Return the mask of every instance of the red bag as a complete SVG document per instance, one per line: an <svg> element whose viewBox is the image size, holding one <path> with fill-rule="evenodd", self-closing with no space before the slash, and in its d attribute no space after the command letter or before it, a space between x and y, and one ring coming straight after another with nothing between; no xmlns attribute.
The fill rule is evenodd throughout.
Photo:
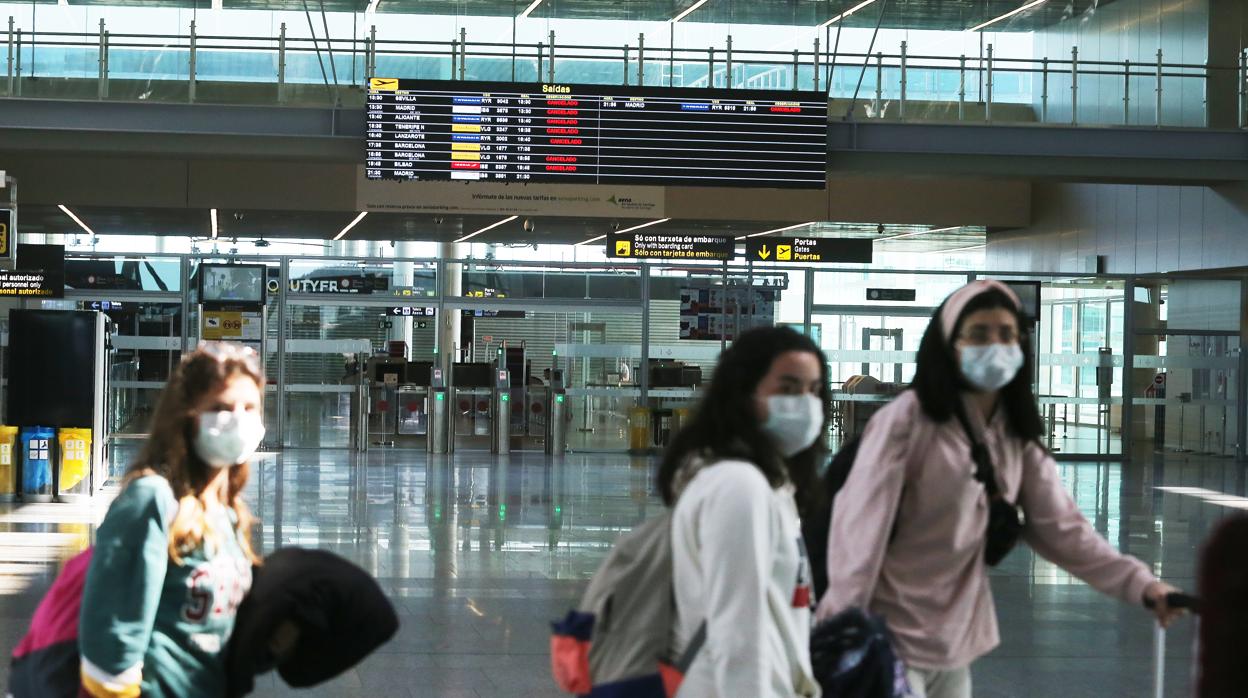
<svg viewBox="0 0 1248 698"><path fill-rule="evenodd" d="M15 698L77 698L80 694L80 657L78 647L79 616L84 586L93 549L89 548L68 561L50 589L37 606L29 630L12 654L8 691Z"/></svg>

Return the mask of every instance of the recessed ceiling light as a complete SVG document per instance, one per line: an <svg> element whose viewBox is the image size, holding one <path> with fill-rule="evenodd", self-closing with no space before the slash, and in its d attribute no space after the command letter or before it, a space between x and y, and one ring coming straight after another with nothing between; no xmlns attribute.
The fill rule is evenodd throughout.
<svg viewBox="0 0 1248 698"><path fill-rule="evenodd" d="M369 213L366 211L360 213L337 234L333 239L335 241L341 240L344 236L364 218Z"/></svg>
<svg viewBox="0 0 1248 698"><path fill-rule="evenodd" d="M82 220L63 204L58 204L58 208L69 217L90 235L95 236L95 232L82 221Z"/></svg>
<svg viewBox="0 0 1248 698"><path fill-rule="evenodd" d="M979 31L987 27L1009 18L1022 12L1040 5L1048 0L1033 0L1033 1L1002 15L970 29L967 31L974 32Z"/></svg>
<svg viewBox="0 0 1248 698"><path fill-rule="evenodd" d="M512 215L512 216L505 218L462 237L454 241L454 243L459 243L464 242L478 235L517 219L519 215Z"/></svg>

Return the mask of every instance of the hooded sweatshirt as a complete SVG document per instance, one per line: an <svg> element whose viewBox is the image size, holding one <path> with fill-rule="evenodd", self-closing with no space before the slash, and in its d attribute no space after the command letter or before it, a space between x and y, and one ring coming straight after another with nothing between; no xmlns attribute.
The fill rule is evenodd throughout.
<svg viewBox="0 0 1248 698"><path fill-rule="evenodd" d="M688 484L679 492L672 519L672 544L675 594L678 613L676 648L679 655L705 619L707 625L707 640L686 675L677 698L788 698L820 695L810 667L811 577L791 484L773 489L759 469L746 461L726 460L687 467L676 479Z"/></svg>

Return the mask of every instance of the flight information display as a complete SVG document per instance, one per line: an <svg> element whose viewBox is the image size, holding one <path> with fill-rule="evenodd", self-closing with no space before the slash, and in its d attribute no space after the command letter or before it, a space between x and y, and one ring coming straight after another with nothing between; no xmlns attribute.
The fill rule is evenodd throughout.
<svg viewBox="0 0 1248 698"><path fill-rule="evenodd" d="M825 94L815 92L597 86L520 83L458 82L371 78L368 92L366 178L376 179L615 184L708 185L798 188L825 188L827 160L827 103Z"/></svg>

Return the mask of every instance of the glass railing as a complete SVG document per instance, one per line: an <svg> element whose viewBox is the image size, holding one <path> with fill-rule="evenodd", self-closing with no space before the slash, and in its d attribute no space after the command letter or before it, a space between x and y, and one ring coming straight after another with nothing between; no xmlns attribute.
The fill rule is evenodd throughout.
<svg viewBox="0 0 1248 698"><path fill-rule="evenodd" d="M101 19L98 33L26 32L9 22L3 96L173 102L362 106L364 79L371 76L448 80L541 81L586 84L823 91L829 94L834 119L897 120L1203 128L1209 125L1210 90L1232 90L1219 101L1236 105L1235 123L1243 129L1248 121L1244 90L1248 84L1248 57L1241 55L1237 66L1173 63L1159 50L1151 63L1082 60L1075 48L1068 56L1041 58L994 57L991 43L981 56L912 55L903 41L897 52L845 53L821 49L782 51L733 48L730 37L725 48L675 48L638 45L596 46L563 43L552 31L545 41L532 44L474 42L464 32L450 41L383 40L374 37L321 40L287 36L284 24L278 36L216 36L190 32L179 35L111 33Z"/></svg>

